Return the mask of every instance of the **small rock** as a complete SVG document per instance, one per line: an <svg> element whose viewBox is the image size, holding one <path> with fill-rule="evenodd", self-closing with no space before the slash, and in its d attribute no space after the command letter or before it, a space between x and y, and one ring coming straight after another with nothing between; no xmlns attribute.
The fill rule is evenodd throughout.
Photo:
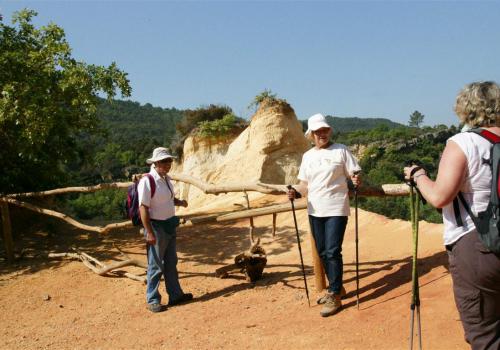
<svg viewBox="0 0 500 350"><path fill-rule="evenodd" d="M246 328L252 328L256 327L256 324L249 324L251 325L246 325Z"/></svg>
<svg viewBox="0 0 500 350"><path fill-rule="evenodd" d="M295 296L295 300L296 300L298 301L303 299L305 297L301 294L296 294Z"/></svg>
<svg viewBox="0 0 500 350"><path fill-rule="evenodd" d="M61 304L59 304L59 308L63 308L65 307Z"/></svg>
<svg viewBox="0 0 500 350"><path fill-rule="evenodd" d="M52 297L48 294L44 294L43 296L43 300L45 301L49 301L51 298Z"/></svg>

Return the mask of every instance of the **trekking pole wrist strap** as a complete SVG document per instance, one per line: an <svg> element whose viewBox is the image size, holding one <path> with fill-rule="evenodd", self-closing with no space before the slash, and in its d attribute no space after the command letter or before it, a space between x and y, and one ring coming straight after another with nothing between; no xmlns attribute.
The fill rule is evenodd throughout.
<svg viewBox="0 0 500 350"><path fill-rule="evenodd" d="M415 179L422 175L426 175L426 171L421 166L417 166L413 168L410 173L410 178ZM424 170L423 171L421 174L415 175L416 172L420 170Z"/></svg>
<svg viewBox="0 0 500 350"><path fill-rule="evenodd" d="M293 190L294 191L294 195L295 199L299 199L303 197L302 196L300 192L295 189L295 188L290 185L287 185L287 189L289 190Z"/></svg>

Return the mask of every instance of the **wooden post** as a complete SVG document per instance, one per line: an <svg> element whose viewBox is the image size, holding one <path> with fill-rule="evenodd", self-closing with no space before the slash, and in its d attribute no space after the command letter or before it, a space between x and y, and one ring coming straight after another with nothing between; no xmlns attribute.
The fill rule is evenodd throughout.
<svg viewBox="0 0 500 350"><path fill-rule="evenodd" d="M254 241L253 237L254 227L254 223L252 215L249 219L249 233L250 241L253 245ZM248 193L245 190L244 192L244 196L246 200L246 205L247 209L251 209L249 199Z"/></svg>
<svg viewBox="0 0 500 350"><path fill-rule="evenodd" d="M311 245L311 249L313 260L315 280L315 283L316 291L319 292L323 291L326 287L326 281L324 269L321 260L317 251L314 238L312 232L310 233Z"/></svg>
<svg viewBox="0 0 500 350"><path fill-rule="evenodd" d="M183 199L187 201L189 201L189 196L190 184L188 183L184 183L182 189L181 199Z"/></svg>
<svg viewBox="0 0 500 350"><path fill-rule="evenodd" d="M276 232L276 227L277 213L273 213L272 216L272 236L274 239Z"/></svg>
<svg viewBox="0 0 500 350"><path fill-rule="evenodd" d="M1 212L3 232L3 236L6 254L7 258L7 262L10 264L14 262L14 251L11 226L8 203L0 201Z"/></svg>

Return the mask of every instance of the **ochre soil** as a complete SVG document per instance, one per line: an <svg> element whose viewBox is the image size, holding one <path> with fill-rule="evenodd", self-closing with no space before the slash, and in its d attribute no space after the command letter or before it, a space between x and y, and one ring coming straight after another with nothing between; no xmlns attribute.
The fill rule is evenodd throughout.
<svg viewBox="0 0 500 350"><path fill-rule="evenodd" d="M344 309L333 317L323 318L318 314L321 308L315 301L321 293L316 291L306 211L297 212L311 303L311 308L307 302L291 212L278 215L276 237L271 236L271 215L255 219L256 233L268 255L268 263L262 279L254 284L247 282L241 273L232 274L226 280L214 277L214 269L232 263L234 256L249 248L247 220L224 225L209 225L179 228L178 233L179 276L184 290L194 294L195 300L188 304L172 307L162 313L154 314L145 309L145 285L124 277L98 276L78 261L65 259L47 259L47 252L64 252L75 246L105 262L120 260L115 245L134 258L145 260L144 243L136 230L114 232L104 237L76 230L54 221L50 228L33 226L25 230L22 223L14 225L16 248L24 247L24 257L13 266L0 264L0 348L7 349L236 349L407 349L410 327L412 233L408 222L390 219L360 210L359 214L360 288L359 311L356 306L354 215L350 217L343 246L345 286L348 292L343 302ZM422 337L424 349L468 349L453 298L451 277L447 269L447 258L442 243L442 225L420 222L419 259ZM143 274L144 269L127 266L124 271ZM163 303L168 301L162 284Z"/></svg>

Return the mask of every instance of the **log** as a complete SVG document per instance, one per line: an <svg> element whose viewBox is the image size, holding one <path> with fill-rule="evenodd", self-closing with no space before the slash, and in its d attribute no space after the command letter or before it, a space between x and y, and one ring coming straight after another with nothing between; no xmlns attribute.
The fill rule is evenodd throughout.
<svg viewBox="0 0 500 350"><path fill-rule="evenodd" d="M14 253L14 249L10 216L8 204L5 202L0 202L2 225L3 237L6 254L8 264L12 264L15 258Z"/></svg>
<svg viewBox="0 0 500 350"><path fill-rule="evenodd" d="M326 281L324 268L316 248L315 241L314 237L311 230L310 234L311 250L313 261L313 268L315 279L315 288L317 292L323 291L326 287Z"/></svg>
<svg viewBox="0 0 500 350"><path fill-rule="evenodd" d="M95 192L99 190L114 188L126 188L132 184L132 182L118 182L116 183L104 183L92 186L84 186L72 187L60 188L51 190L34 192L23 193L11 194L4 196L8 198L31 197L39 197L70 193L77 192Z"/></svg>
<svg viewBox="0 0 500 350"><path fill-rule="evenodd" d="M379 187L363 187L362 185L358 191L358 195L363 196L373 196L377 197L386 196L404 196L409 195L409 186L405 184L384 184ZM352 191L349 195L353 195Z"/></svg>
<svg viewBox="0 0 500 350"><path fill-rule="evenodd" d="M236 212L223 215L217 217L217 221L220 222L228 221L246 218L272 214L277 213L291 211L291 206L289 202L286 203L258 208L248 210L244 210ZM301 199L302 200L296 200L295 205L295 209L299 210L307 208L307 204L305 200Z"/></svg>
<svg viewBox="0 0 500 350"><path fill-rule="evenodd" d="M260 182L238 183L221 185L211 184L186 174L181 173L177 174L173 173L168 176L173 180L183 182L194 186L198 188L206 194L216 194L234 192L253 191L268 194L284 194L287 192L286 185L274 184L268 184ZM119 188L127 188L134 182L117 182L115 183L104 183L92 186L83 186L60 188L51 190L34 192L11 194L4 196L8 198L31 197L38 197L77 192L93 192L104 189ZM405 184L387 184L379 187L361 187L358 191L358 195L373 196L400 196L409 194L409 187ZM141 177L135 174L132 178L136 180Z"/></svg>
<svg viewBox="0 0 500 350"><path fill-rule="evenodd" d="M216 194L233 192L254 191L269 194L281 194L286 193L286 185L280 185L264 184L259 182L251 183L240 183L221 185L217 185L206 183L201 180L188 175L180 173L181 174L171 174L169 175L172 180L179 181L193 185L206 194Z"/></svg>

